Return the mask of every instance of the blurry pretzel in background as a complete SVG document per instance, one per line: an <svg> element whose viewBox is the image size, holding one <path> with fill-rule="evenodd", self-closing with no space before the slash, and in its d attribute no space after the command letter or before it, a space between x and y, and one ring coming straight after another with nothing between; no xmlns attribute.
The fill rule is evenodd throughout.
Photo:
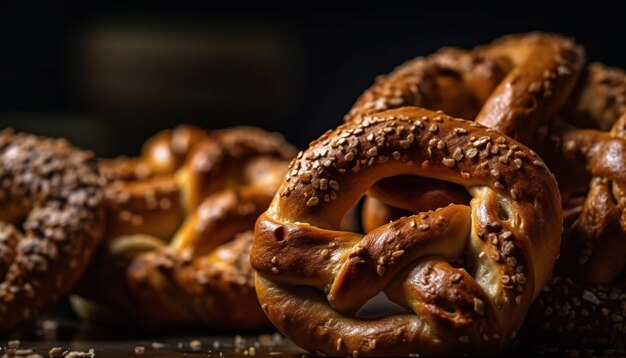
<svg viewBox="0 0 626 358"><path fill-rule="evenodd" d="M78 293L90 301L74 298L75 305L83 317L99 320L98 314L108 314L121 309L125 316L137 319L141 324L152 328L199 325L241 329L258 327L267 323L254 292L253 273L248 260L252 237L251 230L258 215L267 208L287 168L287 164L296 151L279 135L248 127L243 127L207 132L188 126L180 126L172 130L163 131L147 141L140 158L120 158L101 162L102 173L107 178L106 199L108 222L104 248L84 279Z"/></svg>
<svg viewBox="0 0 626 358"><path fill-rule="evenodd" d="M16 328L37 318L42 312L70 290L85 270L103 234L103 194L102 181L98 174L92 153L73 148L66 140L46 138L4 130L0 134L0 334L13 333Z"/></svg>
<svg viewBox="0 0 626 358"><path fill-rule="evenodd" d="M379 110L409 105L422 106L471 119L516 138L539 153L556 176L563 199L563 213L565 222L564 243L556 274L567 278L555 278L538 300L529 323L536 338L554 342L581 342L585 344L623 343L626 338L626 299L624 276L626 265L626 218L622 215L626 197L626 144L624 136L626 105L626 76L623 71L594 63L584 67L584 50L572 41L559 35L534 33L509 36L469 51L446 48L429 57L409 61L387 76L382 77L362 95L345 121ZM393 195L402 197L403 203L444 202L458 202L462 193L449 187L416 181L410 178L383 179L368 192L363 215L365 228L369 230L411 212L379 199ZM412 188L397 193L399 179L403 188ZM507 155L502 157L502 161L517 160ZM537 334L538 330L545 330L547 334Z"/></svg>
<svg viewBox="0 0 626 358"><path fill-rule="evenodd" d="M270 207L257 221L250 262L257 272L257 292L264 311L281 332L305 349L330 355L380 355L490 353L501 351L520 329L529 306L549 278L558 253L562 223L560 198L556 183L544 163L530 150L516 141L478 124L419 108L406 107L362 116L349 121L312 142L308 149L291 162L290 169ZM379 179L399 175L411 175L465 192L457 204L440 206L437 199L434 206L420 208L421 212L385 224L364 235L339 230L340 219ZM382 291L408 312L380 317L358 317L357 313L364 303ZM398 195L387 198L397 207L411 211L415 207L403 207ZM500 160L508 151L520 162Z"/></svg>

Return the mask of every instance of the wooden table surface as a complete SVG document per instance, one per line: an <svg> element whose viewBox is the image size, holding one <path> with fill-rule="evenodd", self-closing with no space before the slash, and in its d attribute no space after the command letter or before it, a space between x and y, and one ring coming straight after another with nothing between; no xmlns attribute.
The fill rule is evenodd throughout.
<svg viewBox="0 0 626 358"><path fill-rule="evenodd" d="M149 332L127 327L99 327L86 324L65 316L48 316L38 322L35 326L22 333L0 339L0 353L3 357L24 357L37 358L55 356L50 354L53 348L62 353L75 352L74 358L83 357L251 357L307 357L311 355L297 346L271 328L257 332L225 332L201 330L186 331L174 330L163 332ZM561 347L538 345L518 340L502 355L509 357L545 356L572 357L626 356L626 351L621 349L586 349L574 348L578 342L572 342L572 347Z"/></svg>

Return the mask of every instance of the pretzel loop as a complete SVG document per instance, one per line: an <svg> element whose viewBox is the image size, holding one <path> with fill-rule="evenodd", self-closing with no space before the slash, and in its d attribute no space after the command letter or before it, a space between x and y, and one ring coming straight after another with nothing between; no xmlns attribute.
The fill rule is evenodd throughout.
<svg viewBox="0 0 626 358"><path fill-rule="evenodd" d="M257 293L267 315L280 330L302 347L330 354L442 354L461 351L498 351L515 335L531 302L548 278L557 255L560 239L560 199L555 181L541 160L531 151L517 142L479 125L423 109L407 107L383 112L346 123L315 141L291 163L290 170L268 210L257 221L251 262L257 273ZM397 175L411 175L446 181L463 187L472 198L469 204L452 205L398 219L364 235L338 231L340 219L380 179ZM354 315L366 301L381 291L410 312L381 318L364 319ZM523 160L520 166L498 159L510 151ZM311 287L300 292L294 285Z"/></svg>

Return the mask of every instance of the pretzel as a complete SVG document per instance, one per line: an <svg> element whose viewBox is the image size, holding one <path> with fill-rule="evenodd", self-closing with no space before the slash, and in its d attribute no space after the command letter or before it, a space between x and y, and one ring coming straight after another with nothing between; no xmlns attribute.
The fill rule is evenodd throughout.
<svg viewBox="0 0 626 358"><path fill-rule="evenodd" d="M361 96L344 120L349 121L365 113L404 106L416 106L438 110L467 119L473 119L477 122L506 134L528 145L533 145L536 138L536 130L546 125L562 106L575 84L584 62L584 51L571 40L558 35L538 33L506 36L490 44L467 51L447 47L426 58L417 58L402 65L389 75L379 77L374 85Z"/></svg>
<svg viewBox="0 0 626 358"><path fill-rule="evenodd" d="M454 48L444 48L427 57L418 57L396 68L391 74L378 77L375 84L362 94L344 120L349 121L368 113L409 105L444 111L448 114L475 121L515 138L532 147L535 143L547 141L545 127L564 103L575 84L584 62L584 51L571 40L555 34L533 33L507 36L491 43L468 51ZM378 200L376 192L381 192L381 182L373 186L367 199L362 220L366 230L379 226L381 222L374 220L384 219L391 220L399 217L398 208L382 208L379 204L375 213L373 201ZM425 198L402 192L405 201L423 204ZM434 183L422 191L427 192L435 190L441 193L449 192L449 187L436 188ZM417 182L405 183L404 187L421 188L424 184ZM381 210L387 212L396 216L384 217ZM541 129L543 134L536 135Z"/></svg>
<svg viewBox="0 0 626 358"><path fill-rule="evenodd" d="M626 283L623 275L626 268L626 219L623 213L626 206L626 171L624 166L626 157L626 73L597 64L592 64L563 110L563 117L568 123L557 121L550 130L551 141L545 153L549 153L563 192L570 205L573 218L564 233L564 242L556 272L557 277L551 281L537 301L528 322L532 330L543 333L538 337L551 337L551 341L564 342L576 339L587 345L609 345L622 344L626 339L626 327L623 322L626 315ZM581 125L603 129L611 125L610 132L594 129L582 129L573 125Z"/></svg>
<svg viewBox="0 0 626 358"><path fill-rule="evenodd" d="M105 235L106 245L93 265L78 293L88 300L74 299L79 310L86 319L98 320L99 305L120 310L128 317L133 317L149 328L202 325L241 329L259 327L267 322L257 302L253 286L253 272L247 259L251 237L249 233L231 242L237 235L252 229L259 214L267 208L287 168L287 160L295 155L294 149L279 136L253 128L235 128L196 135L199 141L185 140L188 152L171 150L177 156L167 156L157 165L147 157L123 159L125 166L130 161L145 163L151 169L150 174L139 179L117 170L122 180L111 181L107 187L107 207L110 226ZM160 134L143 148L155 148L155 142L173 143ZM117 168L115 161L105 163L109 168ZM96 311L91 310L90 301L96 303ZM154 150L144 150L144 154L159 152Z"/></svg>
<svg viewBox="0 0 626 358"><path fill-rule="evenodd" d="M24 324L37 318L44 310L70 290L84 270L102 236L103 225L102 182L93 163L91 153L78 150L63 140L56 140L5 130L0 133L0 178L2 185L0 191L0 298L0 332L9 333Z"/></svg>
<svg viewBox="0 0 626 358"><path fill-rule="evenodd" d="M531 150L511 139L481 125L423 109L406 107L363 116L347 122L311 143L310 147L290 163L290 170L268 210L257 221L251 256L252 267L257 271L256 287L259 299L266 314L282 333L308 351L333 355L379 355L487 353L500 351L518 332L529 305L549 278L559 249L561 228L560 199L556 183L545 165ZM373 184L384 177L407 174L450 182L464 187L472 198L469 205L453 205L399 219L363 235L356 233L337 231L341 218ZM380 292L406 309L406 313L370 318L355 316L362 304ZM466 264L461 266L451 265L462 258ZM503 161L510 149L511 160Z"/></svg>
<svg viewBox="0 0 626 358"><path fill-rule="evenodd" d="M173 174L185 161L197 144L209 138L208 133L200 128L188 125L180 125L172 129L167 129L160 132L149 139L142 147L141 156L137 158L129 158L121 157L110 160L101 160L99 164L99 168L102 175L109 181L122 180L126 181L133 180L147 179L159 174Z"/></svg>

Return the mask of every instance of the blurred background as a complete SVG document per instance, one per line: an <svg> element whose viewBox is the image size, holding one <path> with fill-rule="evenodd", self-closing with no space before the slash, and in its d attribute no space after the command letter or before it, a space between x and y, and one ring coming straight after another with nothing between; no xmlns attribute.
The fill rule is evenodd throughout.
<svg viewBox="0 0 626 358"><path fill-rule="evenodd" d="M374 7L358 6L359 12L294 14L249 12L206 6L183 6L176 2L128 4L114 1L90 7L41 7L4 3L0 12L0 125L41 134L66 137L79 146L92 149L100 156L137 153L144 140L157 131L181 123L192 123L207 128L218 128L242 124L256 125L284 133L289 140L302 147L327 129L336 126L361 92L372 83L376 75L386 73L410 58L431 53L442 46L472 47L508 33L539 30L560 32L574 37L587 48L590 59L626 68L626 57L622 55L623 32L619 14L546 14L511 12L446 11L430 12Z"/></svg>

